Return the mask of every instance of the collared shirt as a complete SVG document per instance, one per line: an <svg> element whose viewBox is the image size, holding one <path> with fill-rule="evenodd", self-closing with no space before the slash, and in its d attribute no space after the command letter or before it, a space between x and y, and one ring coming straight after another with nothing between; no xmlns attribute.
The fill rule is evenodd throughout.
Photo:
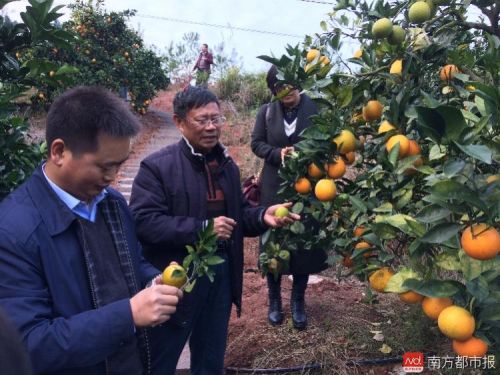
<svg viewBox="0 0 500 375"><path fill-rule="evenodd" d="M106 190L101 191L89 204L80 200L59 187L52 181L48 177L45 172L45 164L43 164L42 169L44 175L47 181L51 187L57 195L73 212L79 216L92 222L95 222L96 215L97 209L97 204L105 198L107 194L108 194Z"/></svg>

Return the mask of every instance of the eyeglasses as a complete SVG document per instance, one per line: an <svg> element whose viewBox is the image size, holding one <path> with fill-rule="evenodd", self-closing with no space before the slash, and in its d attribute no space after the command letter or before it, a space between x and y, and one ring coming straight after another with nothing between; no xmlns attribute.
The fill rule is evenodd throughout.
<svg viewBox="0 0 500 375"><path fill-rule="evenodd" d="M191 121L194 125L201 128L204 127L209 126L207 125L212 124L215 126L219 126L223 125L226 121L226 118L223 116L216 116L218 117L208 118L204 118L196 119L196 118Z"/></svg>

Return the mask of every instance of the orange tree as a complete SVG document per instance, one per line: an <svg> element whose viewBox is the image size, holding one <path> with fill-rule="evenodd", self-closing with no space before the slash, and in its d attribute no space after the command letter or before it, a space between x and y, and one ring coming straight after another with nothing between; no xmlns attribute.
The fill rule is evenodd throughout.
<svg viewBox="0 0 500 375"><path fill-rule="evenodd" d="M55 27L53 23L60 16L57 12L60 7L51 8L52 1L31 1L25 12L21 13L22 22L13 22L8 17L0 16L0 156L0 199L4 198L10 191L26 179L44 156L44 146L30 142L27 138L29 111L21 110L22 103L26 103L30 90L38 94L40 100L45 98L36 88L32 90L41 80L54 87L71 84L71 75L75 70L67 65L49 64L46 60L33 57L30 51L34 48L44 48L48 45L58 48L67 48L72 35ZM50 70L58 71L58 78L48 75ZM2 7L11 1L1 1L0 8Z"/></svg>
<svg viewBox="0 0 500 375"><path fill-rule="evenodd" d="M262 260L277 259L274 245L291 250L321 246L332 251L328 261L333 265L341 259L352 268L348 271L366 280L375 270L388 266L396 271L383 290L401 294L403 300L409 301L407 291L414 291L412 302L419 302L422 297L451 297L455 305L466 308L476 322L472 333L490 345L490 350L498 353L500 336L500 238L498 233L500 212L500 182L498 178L500 122L500 100L499 5L493 1L472 1L469 7L459 2L341 0L329 20L321 23L324 32L305 39L305 50L288 46L288 57L260 57L279 66L279 79L310 91L322 107L320 114L313 120L314 125L303 133L303 138L280 172L283 179L281 196L296 203L291 210L303 214L306 221L269 234L267 251ZM329 166L342 158L348 163L352 162L352 135L355 135L355 178L329 177ZM325 179L334 180L337 196L326 200L317 191L318 182ZM345 60L339 52L347 40L361 44L353 58ZM311 182L311 189L297 190L296 181L302 187L304 177ZM470 21L471 8L479 14L479 22ZM332 72L330 59L337 61L336 71Z"/></svg>
<svg viewBox="0 0 500 375"><path fill-rule="evenodd" d="M120 12L106 12L103 8L104 1L98 0L94 2L77 1L70 6L72 11L70 20L62 24L62 29L75 35L73 42L66 48L47 46L33 50L34 56L47 59L48 69L47 74L57 79L59 72L50 69L50 64L61 64L66 63L75 67L79 70L75 78L79 84L91 85L98 84L117 92L121 90L129 93L132 105L139 113L144 114L156 92L168 86L169 80L163 66L163 61L154 50L145 47L141 36L127 25L127 20L135 14L135 10L127 10ZM44 81L40 81L40 87L44 90L45 100L51 100L56 90Z"/></svg>

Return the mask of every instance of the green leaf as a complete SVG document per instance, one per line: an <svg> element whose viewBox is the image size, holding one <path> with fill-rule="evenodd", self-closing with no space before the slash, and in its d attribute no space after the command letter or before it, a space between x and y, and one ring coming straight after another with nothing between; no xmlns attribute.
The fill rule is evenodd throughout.
<svg viewBox="0 0 500 375"><path fill-rule="evenodd" d="M487 164L492 164L492 159L493 151L485 145L462 145L456 142L455 141L456 146L460 148L463 152L470 156Z"/></svg>
<svg viewBox="0 0 500 375"><path fill-rule="evenodd" d="M384 290L385 292L398 293L404 293L410 289L402 286L406 280L413 279L417 280L421 279L420 275L412 269L408 268L403 268L391 277L388 282Z"/></svg>
<svg viewBox="0 0 500 375"><path fill-rule="evenodd" d="M431 205L425 207L417 214L416 219L421 222L426 223L432 223L448 217L452 213L448 208L442 207L438 205Z"/></svg>
<svg viewBox="0 0 500 375"><path fill-rule="evenodd" d="M464 285L457 281L449 280L427 280L427 281L412 279L408 279L403 283L403 287L410 289L418 293L428 297L451 297L464 289Z"/></svg>
<svg viewBox="0 0 500 375"><path fill-rule="evenodd" d="M489 287L487 282L484 278L480 277L479 277L467 282L466 283L466 288L469 293L476 298L479 303L481 303L487 299L489 295Z"/></svg>
<svg viewBox="0 0 500 375"><path fill-rule="evenodd" d="M487 211L487 205L478 198L478 194L474 192L464 185L452 180L447 180L438 182L432 186L431 191L432 195L441 199L448 200L454 200L454 203L459 202L467 202L481 209L482 210Z"/></svg>
<svg viewBox="0 0 500 375"><path fill-rule="evenodd" d="M436 144L432 146L429 153L429 160L438 160L446 156L446 147L441 146L437 144Z"/></svg>
<svg viewBox="0 0 500 375"><path fill-rule="evenodd" d="M435 258L435 265L443 269L450 271L460 271L461 269L461 264L459 258L455 255L457 254L445 253L440 253L442 254L437 254Z"/></svg>
<svg viewBox="0 0 500 375"><path fill-rule="evenodd" d="M366 213L367 211L367 207L364 202L364 201L355 196L351 195L350 194L349 199L350 201L355 208L363 213Z"/></svg>
<svg viewBox="0 0 500 375"><path fill-rule="evenodd" d="M465 161L461 160L449 160L444 164L443 169L443 173L449 178L453 177L464 169L466 165Z"/></svg>
<svg viewBox="0 0 500 375"><path fill-rule="evenodd" d="M379 206L379 207L373 209L374 212L381 213L391 213L393 210L393 205L389 202L384 202L384 203Z"/></svg>
<svg viewBox="0 0 500 375"><path fill-rule="evenodd" d="M491 304L486 306L487 307L483 307L479 313L479 319L482 321L500 321L500 304L496 303L495 304Z"/></svg>
<svg viewBox="0 0 500 375"><path fill-rule="evenodd" d="M489 260L477 260L470 257L462 250L458 254L460 259L461 269L465 280L472 280L487 272L491 270L495 270L500 269L500 259L497 257L493 259Z"/></svg>
<svg viewBox="0 0 500 375"><path fill-rule="evenodd" d="M291 211L296 214L300 214L302 212L304 208L304 204L301 202L296 202L292 207Z"/></svg>
<svg viewBox="0 0 500 375"><path fill-rule="evenodd" d="M427 243L437 243L439 244L447 241L454 236L461 230L462 226L458 224L454 223L443 223L435 226L428 230L424 236L420 240Z"/></svg>
<svg viewBox="0 0 500 375"><path fill-rule="evenodd" d="M296 221L288 228L295 234L303 234L305 231L305 225L298 221Z"/></svg>
<svg viewBox="0 0 500 375"><path fill-rule="evenodd" d="M220 264L225 262L226 261L222 258L216 255L214 255L204 259L205 264L210 265L210 266Z"/></svg>
<svg viewBox="0 0 500 375"><path fill-rule="evenodd" d="M467 126L464 118L460 110L452 106L442 105L435 108L430 108L419 106L415 107L418 114L418 122L424 133L439 143L442 143L443 138L449 141L454 141L458 140L462 132Z"/></svg>

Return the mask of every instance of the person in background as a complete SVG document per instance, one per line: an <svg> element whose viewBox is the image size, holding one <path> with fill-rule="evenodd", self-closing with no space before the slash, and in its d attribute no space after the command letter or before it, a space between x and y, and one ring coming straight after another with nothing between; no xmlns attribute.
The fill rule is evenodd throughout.
<svg viewBox="0 0 500 375"><path fill-rule="evenodd" d="M81 86L65 92L54 101L48 113L46 126L47 158L34 172L30 178L0 203L0 305L21 332L36 374L93 375L128 374L132 375L161 374L154 369L163 358L152 357L148 328L166 322L174 312L182 292L177 288L161 284L158 270L144 260L134 228L133 221L123 196L108 186L114 179L120 166L129 156L131 138L138 133L141 124L124 103L112 93L102 88Z"/></svg>
<svg viewBox="0 0 500 375"><path fill-rule="evenodd" d="M263 170L260 175L261 205L272 205L278 201L277 194L280 183L278 171L283 162L286 155L294 151L294 146L300 139L301 132L311 125L310 117L318 113L315 103L306 95L300 93L297 87L279 82L277 78L278 69L273 65L269 70L266 77L267 85L273 95L281 98L269 104L265 104L259 109L251 139L251 149L256 156L264 160ZM319 272L327 268L326 260L327 256L324 250L299 250L291 254L289 271L293 276L293 283L291 299L291 309L293 325L297 329L305 329L307 325L307 318L305 310L305 293L307 286L309 274ZM269 311L268 318L271 325L280 325L283 321L283 317L281 294L281 274L276 280L272 274L268 273L267 278L269 301ZM260 252L264 251L261 240Z"/></svg>
<svg viewBox="0 0 500 375"><path fill-rule="evenodd" d="M219 101L214 94L205 88L188 86L185 90L178 92L173 102L174 110L173 120L183 136L178 143L167 146L143 160L132 187L130 205L136 224L137 233L144 248L146 258L160 268L176 260L180 265L187 254L186 245L192 245L196 242L198 232L207 226L209 219L213 219L215 233L217 237L217 255L224 259L223 263L213 266L215 274L213 283L207 277L199 278L193 290L185 295L172 319L164 325L173 339L160 343L165 355L173 360L163 370L165 375L174 375L177 361L189 336L191 359L191 375L222 375L228 328L232 302L236 307L238 317L241 311L243 268L243 236L258 236L269 228L289 224L301 218L295 213L283 218L274 217L274 213L280 205L268 207L251 207L242 195L239 169L219 140L225 120L220 111Z"/></svg>
<svg viewBox="0 0 500 375"><path fill-rule="evenodd" d="M192 70L193 72L196 71L196 86L202 86L206 88L208 87L208 80L210 76L211 70L211 66L214 62L213 60L213 56L208 50L208 44L202 44L200 53L194 66Z"/></svg>

